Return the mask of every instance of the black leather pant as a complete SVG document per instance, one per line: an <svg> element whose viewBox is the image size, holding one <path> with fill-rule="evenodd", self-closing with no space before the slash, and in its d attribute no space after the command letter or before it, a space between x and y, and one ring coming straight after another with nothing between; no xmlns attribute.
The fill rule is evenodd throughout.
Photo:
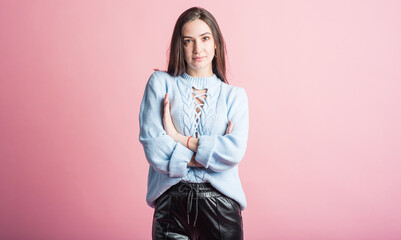
<svg viewBox="0 0 401 240"><path fill-rule="evenodd" d="M180 182L169 189L160 196L156 201L156 207L154 212L152 230L152 239L158 239L207 240L216 240L218 239L231 240L243 239L242 213L239 204L234 200L224 195L218 191L209 183L188 183Z"/></svg>

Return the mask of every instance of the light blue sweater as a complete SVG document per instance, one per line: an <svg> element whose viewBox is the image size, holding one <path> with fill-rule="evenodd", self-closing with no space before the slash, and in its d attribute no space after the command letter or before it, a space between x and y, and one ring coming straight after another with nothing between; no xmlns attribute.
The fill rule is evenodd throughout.
<svg viewBox="0 0 401 240"><path fill-rule="evenodd" d="M198 182L209 182L218 190L225 195L237 201L243 211L246 207L246 198L238 174L238 165L245 155L247 144L249 125L249 119L248 98L244 88L237 87L226 84L219 79L215 74L210 77L193 77L185 73L183 75L174 77L163 71L154 71L150 77L147 83L141 104L139 117L140 127L139 140L143 146L146 158L150 165L149 169L146 201L149 206L154 208L156 199L169 188L180 181ZM166 92L169 97L173 122L178 132L183 135L195 137L197 132L199 143L195 159L205 168L187 167L194 152L167 135L164 129L162 120L163 102ZM192 87L196 89L208 89L203 107L199 107L200 111L196 115L196 105L194 97ZM235 124L231 133L225 134L229 119Z"/></svg>

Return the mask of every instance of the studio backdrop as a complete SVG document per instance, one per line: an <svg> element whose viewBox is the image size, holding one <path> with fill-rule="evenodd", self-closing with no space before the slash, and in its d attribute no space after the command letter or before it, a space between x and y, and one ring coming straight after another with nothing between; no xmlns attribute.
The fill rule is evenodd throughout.
<svg viewBox="0 0 401 240"><path fill-rule="evenodd" d="M31 240L107 240L150 239L153 210L145 202L148 165L139 139L139 109L146 83L155 68L165 70L167 66L167 52L175 22L180 13L193 6L204 7L216 17L226 42L227 52L227 74L230 84L245 88L249 98L250 120L248 147L244 158L239 165L239 173L249 206L243 211L244 235L247 240L354 240L401 239L401 105L401 1L320 1L316 0L284 1L206 1L183 0L163 1L95 0L91 1L1 0L0 7L0 239Z"/></svg>

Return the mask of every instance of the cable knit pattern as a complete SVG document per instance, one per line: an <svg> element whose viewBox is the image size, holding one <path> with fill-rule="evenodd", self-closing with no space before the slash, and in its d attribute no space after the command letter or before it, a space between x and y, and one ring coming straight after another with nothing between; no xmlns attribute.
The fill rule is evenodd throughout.
<svg viewBox="0 0 401 240"><path fill-rule="evenodd" d="M184 72L181 76L172 76L162 71L156 71L150 76L146 85L139 112L140 131L139 140L143 146L146 158L149 164L148 186L146 199L149 206L155 207L155 200L170 187L182 180L192 182L209 182L218 190L227 196L232 198L240 204L242 210L246 209L246 200L238 174L238 164L244 157L247 145L249 122L248 98L244 88L237 87L225 84L215 75L208 77L193 77ZM162 121L163 113L163 100L167 92L171 103L171 114L173 122L178 132L186 136L198 137L199 141L198 148L194 159L205 167L204 168L186 167L194 152L183 145L174 141L164 130ZM233 131L229 134L225 134L229 119L234 123ZM207 89L206 93L196 93L195 90L203 90ZM205 100L201 97L205 95Z"/></svg>
<svg viewBox="0 0 401 240"><path fill-rule="evenodd" d="M184 73L181 77L180 85L179 83L178 86L182 98L184 115L183 119L185 127L184 136L191 136L195 137L195 132L201 135L208 134L212 125L214 120L217 101L218 99L221 81L216 75L208 78L195 78L191 76L184 72ZM206 88L209 90L207 92L199 95L192 89L193 86L196 89L202 89ZM206 97L203 104L198 105L193 98L199 97L202 102L204 100L200 97L204 94ZM200 110L199 113L196 113L196 109L198 106ZM195 93L195 96L191 95ZM210 112L212 114L207 114Z"/></svg>

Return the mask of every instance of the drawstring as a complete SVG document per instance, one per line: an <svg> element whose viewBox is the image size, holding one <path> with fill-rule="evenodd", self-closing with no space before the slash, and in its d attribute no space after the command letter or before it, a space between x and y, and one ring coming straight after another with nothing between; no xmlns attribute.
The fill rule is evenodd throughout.
<svg viewBox="0 0 401 240"><path fill-rule="evenodd" d="M196 188L189 184L183 183L184 184L180 186L179 189L180 192L185 192L189 190L188 194L187 207L187 220L189 225L189 216L192 209L192 204L193 196L195 193L196 197L196 207L195 218L193 226L195 226L197 220L198 214L198 199L199 185L196 185Z"/></svg>

